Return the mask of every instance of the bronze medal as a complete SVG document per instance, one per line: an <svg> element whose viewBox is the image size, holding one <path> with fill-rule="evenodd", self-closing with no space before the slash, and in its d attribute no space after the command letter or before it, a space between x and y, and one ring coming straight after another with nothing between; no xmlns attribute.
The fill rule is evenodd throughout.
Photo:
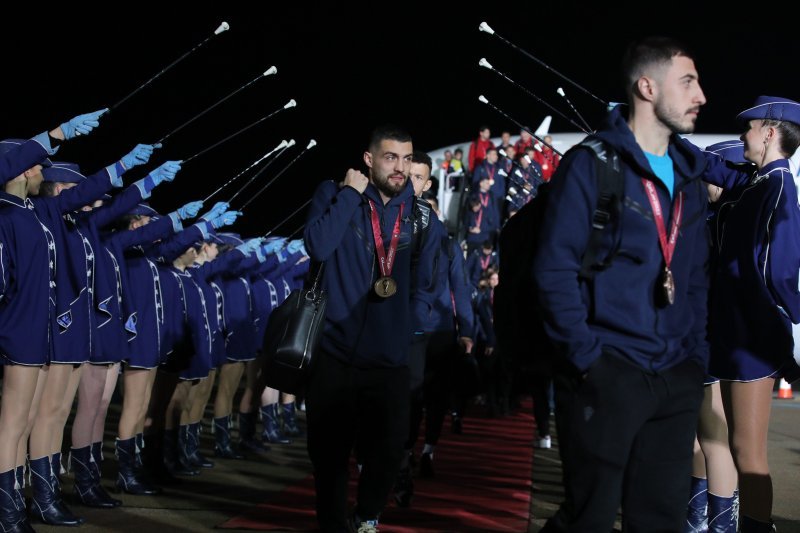
<svg viewBox="0 0 800 533"><path fill-rule="evenodd" d="M662 284L664 292L665 301L670 305L674 304L675 298L675 288L674 279L670 269L665 267L664 272L663 270Z"/></svg>
<svg viewBox="0 0 800 533"><path fill-rule="evenodd" d="M374 285L374 289L376 293L379 297L386 298L390 297L396 293L397 289L397 285L394 279L388 276L383 276L376 281Z"/></svg>

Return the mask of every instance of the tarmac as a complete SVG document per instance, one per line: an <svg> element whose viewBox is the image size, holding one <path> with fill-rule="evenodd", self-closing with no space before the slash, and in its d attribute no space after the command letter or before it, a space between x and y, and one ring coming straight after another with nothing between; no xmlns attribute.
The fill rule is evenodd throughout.
<svg viewBox="0 0 800 533"><path fill-rule="evenodd" d="M87 521L76 530L83 532L153 533L164 532L205 532L246 511L249 507L265 502L267 491L277 491L309 476L310 467L305 448L305 439L301 438L288 445L274 445L268 452L242 460L217 460L214 468L203 470L200 476L183 478L180 485L166 487L164 493L158 496L114 495L124 501L123 506L113 510L100 510L83 507L72 503L72 475L65 474L63 490L71 509ZM774 399L768 439L770 463L774 487L774 519L779 533L800 533L800 394L791 399ZM526 533L537 532L556 510L563 496L560 462L558 456L558 437L554 434L553 449L535 451L531 475L532 491L529 526ZM105 487L112 487L116 470L113 455L113 435L107 435L105 449L106 459L103 466ZM212 437L204 424L201 451L212 459ZM64 528L33 524L39 533L64 532ZM300 413L300 424L304 425L304 414ZM112 411L119 407L112 404Z"/></svg>

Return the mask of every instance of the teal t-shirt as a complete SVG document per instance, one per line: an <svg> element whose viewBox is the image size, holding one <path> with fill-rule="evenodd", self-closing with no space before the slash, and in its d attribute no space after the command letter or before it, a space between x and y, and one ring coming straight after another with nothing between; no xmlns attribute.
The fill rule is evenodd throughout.
<svg viewBox="0 0 800 533"><path fill-rule="evenodd" d="M674 174L673 163L668 153L663 156L659 156L646 152L644 152L647 159L655 175L664 183L668 190L671 198L673 197L674 181Z"/></svg>

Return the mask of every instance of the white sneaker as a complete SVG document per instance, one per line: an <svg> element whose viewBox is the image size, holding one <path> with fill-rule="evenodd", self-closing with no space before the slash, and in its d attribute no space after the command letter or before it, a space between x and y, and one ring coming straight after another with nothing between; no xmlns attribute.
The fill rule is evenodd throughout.
<svg viewBox="0 0 800 533"><path fill-rule="evenodd" d="M551 449L551 438L548 434L547 436L537 439L535 439L533 444L535 448L546 449Z"/></svg>

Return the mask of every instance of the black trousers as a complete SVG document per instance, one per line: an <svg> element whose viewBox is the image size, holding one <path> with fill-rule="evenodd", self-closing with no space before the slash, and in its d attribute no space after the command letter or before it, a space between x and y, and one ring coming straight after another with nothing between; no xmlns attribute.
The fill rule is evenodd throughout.
<svg viewBox="0 0 800 533"><path fill-rule="evenodd" d="M459 350L454 331L438 331L426 334L424 361L424 377L421 394L412 389L409 437L404 448L408 450L412 449L418 438L420 425L422 421L424 406L425 426L425 444L437 445L440 436L452 389L452 379L454 360L458 355ZM413 358L414 345L412 341L412 356Z"/></svg>
<svg viewBox="0 0 800 533"><path fill-rule="evenodd" d="M647 372L618 356L604 354L590 369L585 379L558 374L555 381L557 426L563 462L566 499L561 511L567 513L568 531L606 533L612 530L618 507L623 509L623 530L631 532L683 531L689 494L693 443L703 390L704 370L695 361L688 361L657 374Z"/></svg>
<svg viewBox="0 0 800 533"><path fill-rule="evenodd" d="M308 433L308 451L314 470L317 519L323 532L347 532L349 461L354 448L363 467L359 477L356 512L362 520L376 519L384 508L398 472L408 428L409 398L409 375L407 367L359 369L337 360L328 354L321 352L309 382L306 398Z"/></svg>

